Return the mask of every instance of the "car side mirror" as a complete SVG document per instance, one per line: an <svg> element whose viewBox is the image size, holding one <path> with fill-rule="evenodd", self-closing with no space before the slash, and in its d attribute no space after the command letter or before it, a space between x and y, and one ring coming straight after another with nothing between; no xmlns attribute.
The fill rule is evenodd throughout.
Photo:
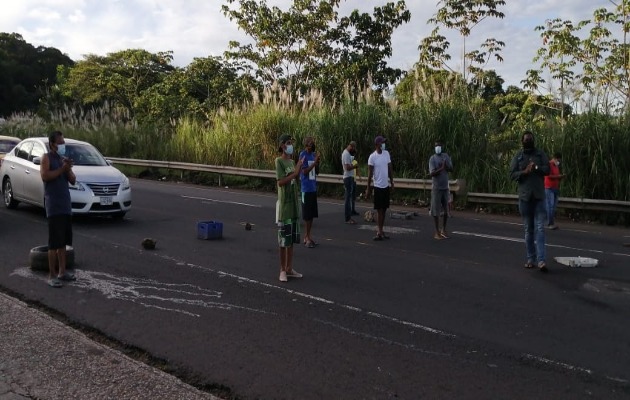
<svg viewBox="0 0 630 400"><path fill-rule="evenodd" d="M109 166L113 166L113 162L111 160L107 159L106 160L106 161Z"/></svg>
<svg viewBox="0 0 630 400"><path fill-rule="evenodd" d="M35 165L40 165L41 163L41 157L34 157L32 161Z"/></svg>

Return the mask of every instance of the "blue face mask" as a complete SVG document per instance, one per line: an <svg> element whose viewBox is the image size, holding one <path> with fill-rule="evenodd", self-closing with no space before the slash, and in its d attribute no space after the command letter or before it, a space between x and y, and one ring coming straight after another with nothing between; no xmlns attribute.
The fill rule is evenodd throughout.
<svg viewBox="0 0 630 400"><path fill-rule="evenodd" d="M387 144L383 143L381 145L381 150L386 150L386 145Z"/></svg>
<svg viewBox="0 0 630 400"><path fill-rule="evenodd" d="M285 151L286 154L288 155L292 155L293 153L293 145L287 145Z"/></svg>
<svg viewBox="0 0 630 400"><path fill-rule="evenodd" d="M60 156L64 156L66 152L66 149L65 144L58 144L57 147L57 152Z"/></svg>

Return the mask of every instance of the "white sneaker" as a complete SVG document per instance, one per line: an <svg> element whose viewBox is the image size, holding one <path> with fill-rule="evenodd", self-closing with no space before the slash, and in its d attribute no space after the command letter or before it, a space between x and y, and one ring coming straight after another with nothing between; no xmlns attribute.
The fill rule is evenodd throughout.
<svg viewBox="0 0 630 400"><path fill-rule="evenodd" d="M287 273L286 274L287 277L298 278L302 278L303 276L302 274L293 269L291 272Z"/></svg>
<svg viewBox="0 0 630 400"><path fill-rule="evenodd" d="M287 273L285 271L281 271L280 273L279 280L282 282L286 282L288 281L287 277Z"/></svg>

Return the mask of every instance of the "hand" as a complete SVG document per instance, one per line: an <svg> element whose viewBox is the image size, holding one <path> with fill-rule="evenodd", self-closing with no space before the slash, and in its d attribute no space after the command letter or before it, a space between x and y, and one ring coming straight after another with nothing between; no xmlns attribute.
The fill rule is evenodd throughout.
<svg viewBox="0 0 630 400"><path fill-rule="evenodd" d="M366 188L365 194L365 198L368 199L371 197L371 190L369 187L367 190Z"/></svg>
<svg viewBox="0 0 630 400"><path fill-rule="evenodd" d="M529 174L531 173L535 165L533 161L530 161L528 165L526 167L524 171L524 173Z"/></svg>
<svg viewBox="0 0 630 400"><path fill-rule="evenodd" d="M65 171L63 172L67 172L72 169L73 165L73 160L72 160L68 158L63 158L62 161L63 162L62 169Z"/></svg>

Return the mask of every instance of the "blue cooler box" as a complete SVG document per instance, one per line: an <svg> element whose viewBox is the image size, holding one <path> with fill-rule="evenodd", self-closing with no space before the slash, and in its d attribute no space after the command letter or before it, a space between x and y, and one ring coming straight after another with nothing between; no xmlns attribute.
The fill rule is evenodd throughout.
<svg viewBox="0 0 630 400"><path fill-rule="evenodd" d="M222 239L223 223L216 221L200 221L197 225L197 235L198 239L208 240L215 239Z"/></svg>

